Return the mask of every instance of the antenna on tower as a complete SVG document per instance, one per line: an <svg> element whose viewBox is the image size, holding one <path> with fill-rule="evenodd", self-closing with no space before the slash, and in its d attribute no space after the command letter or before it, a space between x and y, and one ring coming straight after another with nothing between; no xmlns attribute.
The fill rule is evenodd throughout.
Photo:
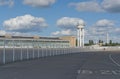
<svg viewBox="0 0 120 79"><path fill-rule="evenodd" d="M109 41L109 35L110 34L106 33L106 42L108 45Z"/></svg>

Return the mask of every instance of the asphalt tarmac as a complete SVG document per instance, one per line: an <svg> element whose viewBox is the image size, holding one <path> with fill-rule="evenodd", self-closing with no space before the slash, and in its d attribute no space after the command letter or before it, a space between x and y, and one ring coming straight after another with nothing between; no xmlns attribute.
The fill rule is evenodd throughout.
<svg viewBox="0 0 120 79"><path fill-rule="evenodd" d="M120 79L120 52L85 52L87 53L83 52L85 53L78 53L63 55L48 57L46 57L38 59L26 61L19 62L13 63L8 64L0 66L0 79Z"/></svg>

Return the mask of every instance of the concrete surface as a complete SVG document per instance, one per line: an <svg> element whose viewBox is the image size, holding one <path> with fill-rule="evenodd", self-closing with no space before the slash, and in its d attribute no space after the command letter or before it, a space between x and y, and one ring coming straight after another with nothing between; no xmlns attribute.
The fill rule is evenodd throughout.
<svg viewBox="0 0 120 79"><path fill-rule="evenodd" d="M0 79L120 79L120 65L119 67L120 61L120 52L80 52L82 53L77 53L64 55L60 55L51 57L46 57L39 59L28 61L18 62L4 65L0 66Z"/></svg>

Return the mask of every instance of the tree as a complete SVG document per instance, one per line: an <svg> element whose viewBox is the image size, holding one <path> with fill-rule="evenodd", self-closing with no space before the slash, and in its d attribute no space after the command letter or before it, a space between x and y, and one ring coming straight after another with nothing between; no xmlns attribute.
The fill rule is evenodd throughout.
<svg viewBox="0 0 120 79"><path fill-rule="evenodd" d="M110 39L109 44L112 45L112 40L111 41Z"/></svg>
<svg viewBox="0 0 120 79"><path fill-rule="evenodd" d="M99 40L99 43L103 43L103 41L101 40Z"/></svg>
<svg viewBox="0 0 120 79"><path fill-rule="evenodd" d="M93 40L89 40L89 45L94 45L94 44Z"/></svg>

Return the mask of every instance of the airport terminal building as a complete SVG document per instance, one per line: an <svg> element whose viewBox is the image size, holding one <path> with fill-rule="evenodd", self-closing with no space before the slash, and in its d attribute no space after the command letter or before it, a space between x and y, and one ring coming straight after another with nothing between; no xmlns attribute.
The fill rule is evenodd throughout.
<svg viewBox="0 0 120 79"><path fill-rule="evenodd" d="M3 36L0 36L0 47L12 48L13 46L17 48L23 47L21 48L28 48L26 47L31 48L64 48L75 47L76 45L76 38L72 36L57 37L42 37L36 36L30 37L20 36L16 36L7 35Z"/></svg>

